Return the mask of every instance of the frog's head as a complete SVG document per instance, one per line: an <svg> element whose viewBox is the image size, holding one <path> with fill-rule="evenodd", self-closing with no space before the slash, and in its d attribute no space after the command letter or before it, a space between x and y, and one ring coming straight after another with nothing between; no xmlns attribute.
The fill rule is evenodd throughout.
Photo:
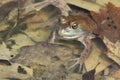
<svg viewBox="0 0 120 80"><path fill-rule="evenodd" d="M84 32L82 29L83 24L85 24L85 22L84 21L79 19L79 17L75 16L66 16L68 17L62 16L59 21L60 21L60 26L58 30L58 34L61 38L68 39L74 39L80 37ZM82 25L81 23L82 21Z"/></svg>

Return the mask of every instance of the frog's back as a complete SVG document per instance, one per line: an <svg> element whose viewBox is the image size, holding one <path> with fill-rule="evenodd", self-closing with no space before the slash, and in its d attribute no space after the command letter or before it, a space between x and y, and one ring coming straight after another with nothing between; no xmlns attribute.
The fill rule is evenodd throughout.
<svg viewBox="0 0 120 80"><path fill-rule="evenodd" d="M89 17L91 16L88 16L88 15L84 13L80 13L79 15L71 15L67 17L67 20L74 21L75 21L80 24L81 27L80 28L85 31L94 32L92 33L98 34L97 24L96 24L94 20Z"/></svg>

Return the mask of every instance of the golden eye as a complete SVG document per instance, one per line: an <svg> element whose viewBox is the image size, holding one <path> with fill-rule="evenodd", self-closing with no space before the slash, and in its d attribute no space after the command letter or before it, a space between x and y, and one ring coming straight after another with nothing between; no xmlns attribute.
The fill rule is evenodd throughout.
<svg viewBox="0 0 120 80"><path fill-rule="evenodd" d="M72 29L77 29L78 28L78 24L75 22L71 22L70 25Z"/></svg>

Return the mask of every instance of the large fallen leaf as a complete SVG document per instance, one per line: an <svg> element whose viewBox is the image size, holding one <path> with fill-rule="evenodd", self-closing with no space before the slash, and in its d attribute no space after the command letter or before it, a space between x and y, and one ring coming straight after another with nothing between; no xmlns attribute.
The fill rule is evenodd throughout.
<svg viewBox="0 0 120 80"><path fill-rule="evenodd" d="M113 75L116 79L120 79L120 69L118 69Z"/></svg>
<svg viewBox="0 0 120 80"><path fill-rule="evenodd" d="M4 60L8 60L12 58L11 55L13 55L10 50L9 50L4 42L1 44L0 45L0 59Z"/></svg>
<svg viewBox="0 0 120 80"><path fill-rule="evenodd" d="M117 63L120 65L120 51L119 53L120 45L120 7L117 7L111 3L109 3L105 6L107 6L107 8L103 10L104 9L100 10L100 13L91 12L92 16L97 23L98 24L98 28L101 32L100 36L101 35L103 36L103 40L108 49L106 54L107 54L108 57L112 59Z"/></svg>
<svg viewBox="0 0 120 80"><path fill-rule="evenodd" d="M16 63L22 64L23 65L28 66L32 68L33 68L34 72L33 70L34 74L33 74L35 78L48 78L50 80L58 80L63 79L61 78L66 76L65 62L66 63L71 57L72 53L72 49L68 47L60 45L51 44L43 42L42 42L40 43L39 43L33 46L27 46L23 47L20 49L20 53L15 57L12 60L11 58L11 62Z"/></svg>
<svg viewBox="0 0 120 80"><path fill-rule="evenodd" d="M6 66L0 65L0 74L1 72L0 76L0 80L9 79L20 79L25 80L25 79L33 76L33 72L32 69L26 67L19 64L13 64L10 66ZM21 72L19 72L19 70L21 67ZM22 70L23 68L23 72Z"/></svg>
<svg viewBox="0 0 120 80"><path fill-rule="evenodd" d="M100 13L91 12L91 14L94 19L97 23L98 25L98 29L100 29L103 36L107 37L110 41L115 42L118 40L120 40L120 17L119 19L120 13L119 15L120 11L120 7L117 7L111 3L108 3L106 6L108 7L106 9L102 9L101 8ZM112 32L112 36L111 34Z"/></svg>
<svg viewBox="0 0 120 80"><path fill-rule="evenodd" d="M29 37L30 38L34 41L36 42L45 41L47 40L49 36L51 31L48 29L40 29L33 31L28 31L30 32L27 31L25 32Z"/></svg>
<svg viewBox="0 0 120 80"><path fill-rule="evenodd" d="M96 0L96 3L101 5L106 6L104 5L110 2L116 6L118 7L119 6L120 8L120 1L118 0Z"/></svg>
<svg viewBox="0 0 120 80"><path fill-rule="evenodd" d="M108 50L106 55L113 60L118 64L120 65L120 41L115 42L117 43L112 43L110 40L105 37L104 36L104 40L105 44L108 44L106 45L109 50Z"/></svg>
<svg viewBox="0 0 120 80"><path fill-rule="evenodd" d="M91 54L88 59L87 59L85 63L86 65L87 71L89 71L95 68L95 66L99 63L101 63L97 66L96 70L96 73L100 72L106 68L113 63L112 62L109 58L106 57L108 56L105 56L105 52L106 48L102 41L98 39L97 39L93 41L93 50Z"/></svg>
<svg viewBox="0 0 120 80"><path fill-rule="evenodd" d="M3 22L1 22L0 25L0 31L2 31L6 30L9 26L7 23Z"/></svg>
<svg viewBox="0 0 120 80"><path fill-rule="evenodd" d="M84 9L91 11L99 12L99 8L100 9L104 7L101 5L97 5L99 4L94 3L84 0L64 0L68 3L71 4Z"/></svg>
<svg viewBox="0 0 120 80"><path fill-rule="evenodd" d="M15 43L12 47L12 49L18 49L24 46L29 45L34 45L34 43L30 38L23 34L17 34L19 35L15 35L8 40L14 40L15 42Z"/></svg>

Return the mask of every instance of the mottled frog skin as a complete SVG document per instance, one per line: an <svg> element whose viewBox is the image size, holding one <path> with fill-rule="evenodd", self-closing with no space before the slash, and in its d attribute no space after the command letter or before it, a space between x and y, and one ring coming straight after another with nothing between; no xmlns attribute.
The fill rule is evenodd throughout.
<svg viewBox="0 0 120 80"><path fill-rule="evenodd" d="M61 16L59 22L60 25L57 31L53 33L54 36L56 32L58 36L57 37L59 36L60 39L69 40L75 40L79 41L84 45L84 49L82 53L79 53L82 55L79 57L71 60L76 62L71 66L68 68L70 69L74 67L79 64L80 66L79 72L80 71L81 71L82 68L84 63L89 56L92 50L92 46L91 39L94 38L95 38L94 32L97 30L97 27L94 21L86 15L82 14L83 15L73 15L65 16ZM55 37L52 38L55 39Z"/></svg>

